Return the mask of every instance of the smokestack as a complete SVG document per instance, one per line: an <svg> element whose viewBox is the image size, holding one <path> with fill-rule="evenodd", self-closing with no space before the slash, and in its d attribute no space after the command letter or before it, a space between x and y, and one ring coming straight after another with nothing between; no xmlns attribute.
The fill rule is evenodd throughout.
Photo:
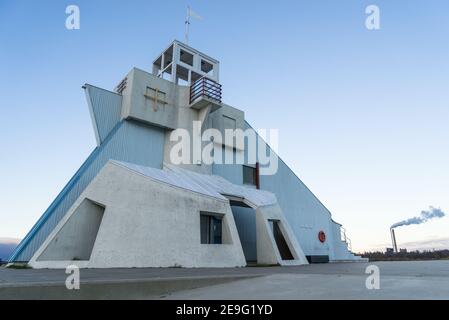
<svg viewBox="0 0 449 320"><path fill-rule="evenodd" d="M395 234L395 232L393 228L390 229L391 234L393 249L396 254L398 252L396 239Z"/></svg>

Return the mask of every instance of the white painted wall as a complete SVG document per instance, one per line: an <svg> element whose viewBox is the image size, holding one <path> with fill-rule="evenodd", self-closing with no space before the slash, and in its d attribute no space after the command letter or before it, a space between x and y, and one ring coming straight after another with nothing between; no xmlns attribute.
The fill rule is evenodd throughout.
<svg viewBox="0 0 449 320"><path fill-rule="evenodd" d="M97 235L98 230L102 220L104 212L104 208L94 203L88 199L84 199L78 207L76 208L71 216L62 227L39 257L37 261L68 260L89 260Z"/></svg>
<svg viewBox="0 0 449 320"><path fill-rule="evenodd" d="M88 187L30 261L30 265L36 268L62 268L73 263L81 267L96 268L129 267L238 267L246 264L230 205L227 201L196 193L161 183L109 162ZM106 209L99 229L90 260L86 262L80 261L40 261L39 257L85 197L104 205ZM200 211L214 212L223 214L223 244L200 244Z"/></svg>

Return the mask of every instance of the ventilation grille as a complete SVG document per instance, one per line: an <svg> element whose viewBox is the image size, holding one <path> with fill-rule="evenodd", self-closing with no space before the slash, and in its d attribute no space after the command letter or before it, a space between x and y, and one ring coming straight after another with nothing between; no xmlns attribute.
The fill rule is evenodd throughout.
<svg viewBox="0 0 449 320"><path fill-rule="evenodd" d="M123 91L126 89L127 83L127 77L125 77L117 86L115 89L115 93L116 92L121 95L122 95Z"/></svg>

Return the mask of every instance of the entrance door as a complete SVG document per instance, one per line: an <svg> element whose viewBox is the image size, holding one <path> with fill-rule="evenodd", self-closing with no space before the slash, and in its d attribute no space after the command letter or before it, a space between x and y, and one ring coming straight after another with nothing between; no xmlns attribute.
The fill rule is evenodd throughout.
<svg viewBox="0 0 449 320"><path fill-rule="evenodd" d="M270 226L279 252L282 260L293 260L294 258L282 233L280 226L280 221L278 220L269 220Z"/></svg>
<svg viewBox="0 0 449 320"><path fill-rule="evenodd" d="M246 261L251 264L257 262L257 256L256 233L256 217L255 210L246 206L233 203L231 207L237 229L242 247L245 257Z"/></svg>

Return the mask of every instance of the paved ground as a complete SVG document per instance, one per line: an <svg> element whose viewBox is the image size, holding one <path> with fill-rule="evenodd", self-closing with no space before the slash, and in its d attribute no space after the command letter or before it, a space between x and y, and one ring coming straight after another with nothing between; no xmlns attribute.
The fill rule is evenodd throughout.
<svg viewBox="0 0 449 320"><path fill-rule="evenodd" d="M163 298L168 299L301 299L449 299L449 261L415 261L413 262L382 262L343 264L310 265L300 269L293 273L286 272L255 278L189 290L175 292ZM376 290L368 290L365 283L368 276L365 272L365 268L372 264L378 266L380 273L380 288Z"/></svg>
<svg viewBox="0 0 449 320"><path fill-rule="evenodd" d="M284 300L331 299L354 299L358 300L375 299L449 299L449 278L445 278L429 276L425 277L413 276L381 276L379 290L368 290L365 285L366 276L352 275L304 274L276 274L267 276L231 282L223 284L175 292L162 298L165 299L193 299L197 300L210 299L252 299L271 300L280 299Z"/></svg>
<svg viewBox="0 0 449 320"><path fill-rule="evenodd" d="M165 294L145 294L145 287L139 293L138 298L199 299L449 299L449 261L416 261L410 262L337 263L308 265L297 267L262 267L223 269L222 268L194 269L166 268L132 269L81 269L81 283L100 286L104 283L135 283L185 280L189 279L192 284L197 279L203 283L196 286L188 286L189 290L179 291L182 287L171 286ZM22 293L28 286L63 285L67 276L63 270L24 270L0 269L0 298L3 289L14 287L22 287ZM380 290L367 290L365 284L366 279L365 268L372 263L380 268ZM231 282L222 280L228 277ZM136 299L136 294L129 294ZM216 278L221 281L214 282Z"/></svg>

